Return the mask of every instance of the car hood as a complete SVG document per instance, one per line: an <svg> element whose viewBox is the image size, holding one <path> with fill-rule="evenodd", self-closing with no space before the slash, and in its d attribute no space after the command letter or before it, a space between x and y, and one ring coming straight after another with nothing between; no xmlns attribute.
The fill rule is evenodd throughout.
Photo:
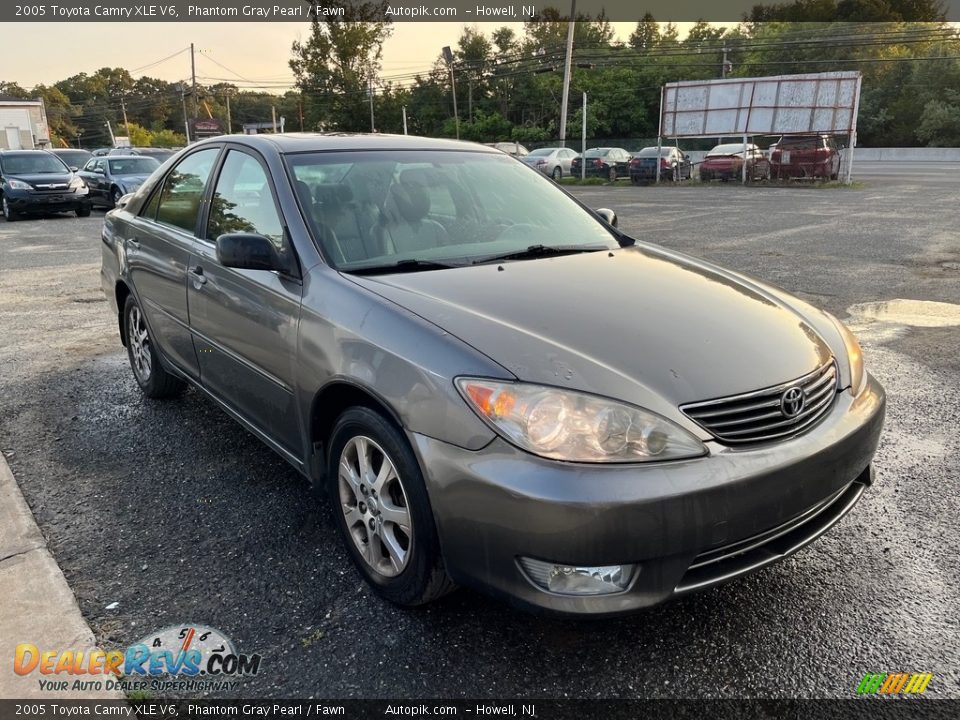
<svg viewBox="0 0 960 720"><path fill-rule="evenodd" d="M146 181L146 179L150 177L151 173L147 173L143 174L116 174L111 177L123 184L141 184Z"/></svg>
<svg viewBox="0 0 960 720"><path fill-rule="evenodd" d="M676 405L760 389L795 379L828 361L833 351L798 311L735 274L701 262L643 245L610 251L454 269L379 276L350 276L354 281L425 318L485 354L520 380L572 388L635 402L656 411L676 413Z"/></svg>
<svg viewBox="0 0 960 720"><path fill-rule="evenodd" d="M43 185L69 185L73 178L73 173L28 173L26 174L10 174L6 176L10 179L15 179L27 182L34 186Z"/></svg>

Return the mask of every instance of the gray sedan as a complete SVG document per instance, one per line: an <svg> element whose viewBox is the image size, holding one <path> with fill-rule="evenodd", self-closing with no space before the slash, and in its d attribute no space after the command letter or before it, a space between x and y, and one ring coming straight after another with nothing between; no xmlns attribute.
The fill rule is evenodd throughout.
<svg viewBox="0 0 960 720"><path fill-rule="evenodd" d="M104 157L92 157L79 173L89 189L90 200L94 204L113 208L122 196L135 191L160 165L156 158L141 156L118 156L111 155Z"/></svg>
<svg viewBox="0 0 960 720"><path fill-rule="evenodd" d="M522 157L521 161L530 166L551 177L555 180L559 180L563 177L571 175L571 161L578 156L576 152L568 148L560 147L552 147L550 148L539 148L532 151L527 155Z"/></svg>
<svg viewBox="0 0 960 720"><path fill-rule="evenodd" d="M529 607L570 614L621 614L736 578L789 555L819 537L851 509L869 484L886 402L882 388L865 370L858 341L839 320L774 287L723 268L630 238L618 230L612 211L587 209L553 182L500 153L469 143L391 136L262 135L215 138L192 145L149 178L131 199L105 216L101 276L137 383L148 398L174 397L190 384L325 491L344 543L358 571L383 597L403 605L420 605L464 584Z"/></svg>

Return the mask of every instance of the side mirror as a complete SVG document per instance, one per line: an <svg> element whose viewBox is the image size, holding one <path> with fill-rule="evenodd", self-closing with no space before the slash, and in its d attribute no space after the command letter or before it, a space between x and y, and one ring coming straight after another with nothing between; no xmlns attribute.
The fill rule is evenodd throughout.
<svg viewBox="0 0 960 720"><path fill-rule="evenodd" d="M105 170L102 168L95 168L94 171L97 174L105 175Z"/></svg>
<svg viewBox="0 0 960 720"><path fill-rule="evenodd" d="M288 272L287 264L269 239L261 235L250 233L230 233L221 235L216 239L216 252L218 261L225 267L240 269Z"/></svg>
<svg viewBox="0 0 960 720"><path fill-rule="evenodd" d="M617 214L613 210L606 208L600 208L595 210L595 213L605 222L612 227L616 228L618 224Z"/></svg>
<svg viewBox="0 0 960 720"><path fill-rule="evenodd" d="M78 172L79 170L79 168L75 166L68 166L68 169L72 172Z"/></svg>

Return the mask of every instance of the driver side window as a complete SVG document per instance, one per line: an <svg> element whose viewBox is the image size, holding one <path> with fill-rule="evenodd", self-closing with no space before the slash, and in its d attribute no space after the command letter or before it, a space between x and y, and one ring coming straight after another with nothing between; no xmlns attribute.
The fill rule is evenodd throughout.
<svg viewBox="0 0 960 720"><path fill-rule="evenodd" d="M283 224L276 206L266 172L256 158L243 152L230 149L218 178L211 201L206 233L206 239L214 243L221 234L241 232L254 233L269 238L279 251L283 245Z"/></svg>

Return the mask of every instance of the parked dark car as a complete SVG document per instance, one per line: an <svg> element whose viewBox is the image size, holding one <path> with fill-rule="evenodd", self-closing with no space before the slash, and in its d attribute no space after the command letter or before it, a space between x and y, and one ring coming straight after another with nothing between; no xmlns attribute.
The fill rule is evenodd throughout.
<svg viewBox="0 0 960 720"><path fill-rule="evenodd" d="M161 164L174 155L179 150L171 148L137 147L122 147L109 150L108 155L135 155L148 156L153 158Z"/></svg>
<svg viewBox="0 0 960 720"><path fill-rule="evenodd" d="M55 149L50 151L59 158L73 171L83 167L93 156L91 152L81 149Z"/></svg>
<svg viewBox="0 0 960 720"><path fill-rule="evenodd" d="M716 179L725 180L738 180L742 179L744 160L744 143L739 143L719 144L709 151L700 166L699 173L701 181L708 181ZM770 179L770 164L762 150L755 144L747 144L746 149L747 181Z"/></svg>
<svg viewBox="0 0 960 720"><path fill-rule="evenodd" d="M839 148L832 137L824 135L798 135L781 137L770 149L771 176L778 178L815 178L837 180L840 172L841 162Z"/></svg>
<svg viewBox="0 0 960 720"><path fill-rule="evenodd" d="M586 155L586 176L607 178L612 181L629 176L631 156L629 152L622 148L610 147L587 148ZM580 177L581 171L582 157L578 155L571 161L571 174L575 177Z"/></svg>
<svg viewBox="0 0 960 720"><path fill-rule="evenodd" d="M422 604L462 584L554 612L596 615L625 613L729 580L780 560L815 540L851 510L867 486L884 416L884 390L864 369L858 341L838 319L760 281L622 234L610 210L590 210L545 176L476 144L414 137L297 134L223 137L200 141L155 174L104 220L101 279L137 384L148 398L175 396L189 382L312 481L324 485L333 519L358 572L385 598L404 605ZM190 434L190 428L167 423L165 432Z"/></svg>
<svg viewBox="0 0 960 720"><path fill-rule="evenodd" d="M112 207L117 204L122 196L136 191L147 178L162 164L150 156L125 156L112 154L105 157L92 157L79 173L88 187L91 204Z"/></svg>
<svg viewBox="0 0 960 720"><path fill-rule="evenodd" d="M87 188L81 178L73 173L55 154L42 150L0 150L0 207L6 220L11 222L24 215L74 211L79 218L89 216L91 207Z"/></svg>
<svg viewBox="0 0 960 720"><path fill-rule="evenodd" d="M655 145L643 148L631 158L629 169L630 180L635 184L656 180L656 175L659 170L661 180L676 182L682 180L691 178L692 168L691 158L676 147L660 147L658 160L658 149Z"/></svg>

